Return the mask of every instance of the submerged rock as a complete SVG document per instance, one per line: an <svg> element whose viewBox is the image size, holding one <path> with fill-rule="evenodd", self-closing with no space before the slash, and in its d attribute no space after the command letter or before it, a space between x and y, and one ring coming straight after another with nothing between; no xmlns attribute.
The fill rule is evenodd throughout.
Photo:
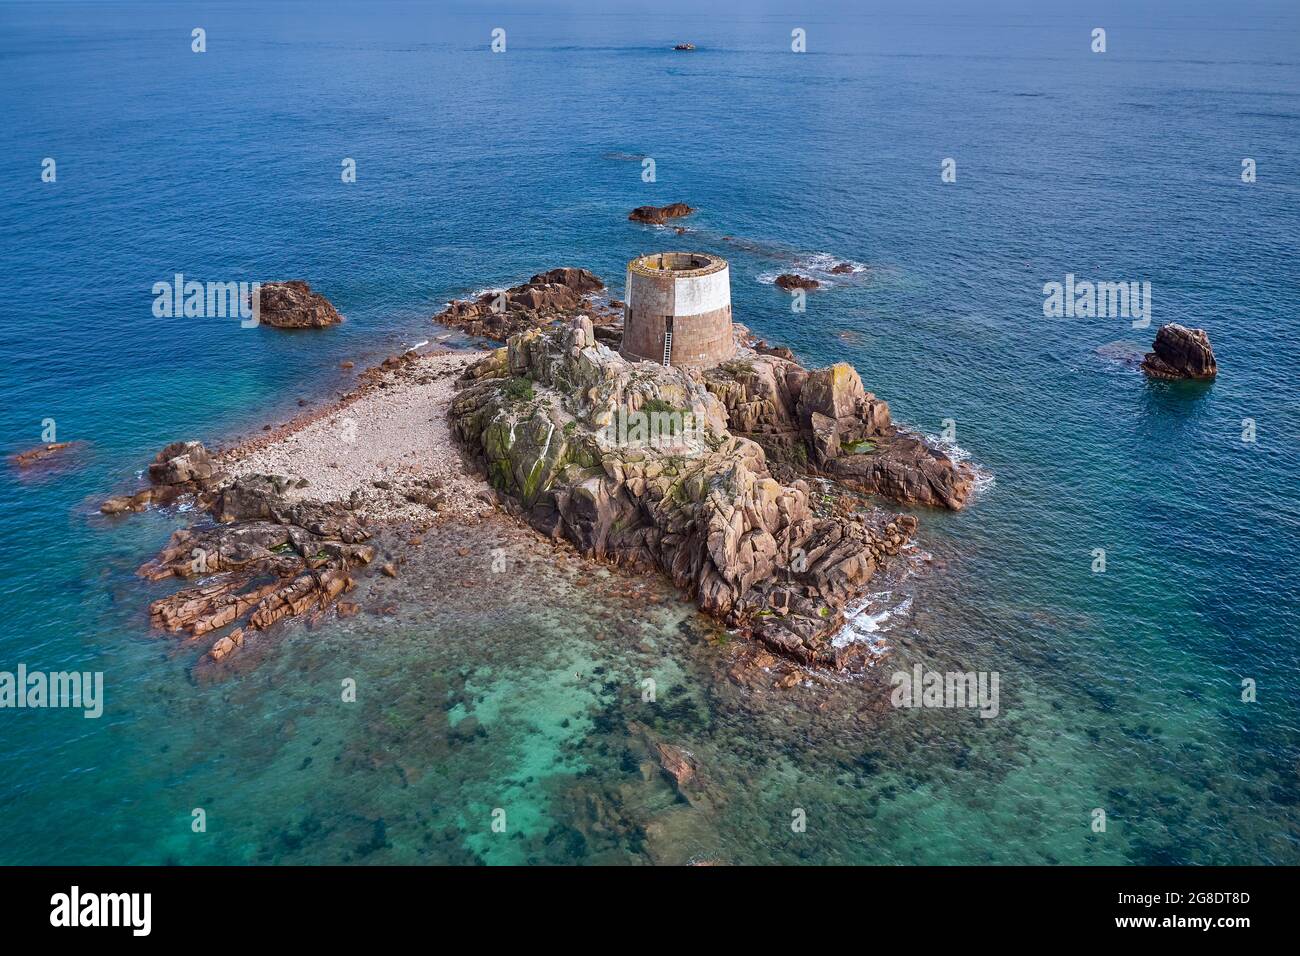
<svg viewBox="0 0 1300 956"><path fill-rule="evenodd" d="M9 459L11 466L20 472L53 470L56 466L67 464L69 455L74 451L84 446L85 442L51 442L14 454Z"/></svg>
<svg viewBox="0 0 1300 956"><path fill-rule="evenodd" d="M1206 332L1201 329L1194 329L1172 323L1162 326L1158 331L1151 352L1147 353L1141 364L1142 370L1151 377L1166 379L1210 379L1217 375L1217 364Z"/></svg>
<svg viewBox="0 0 1300 956"><path fill-rule="evenodd" d="M312 291L308 283L300 280L261 284L259 292L259 322L278 328L319 328L341 323L343 318L323 295Z"/></svg>
<svg viewBox="0 0 1300 956"><path fill-rule="evenodd" d="M73 446L73 442L59 442L47 444L13 455L11 461L17 467L22 468L29 467L49 458Z"/></svg>

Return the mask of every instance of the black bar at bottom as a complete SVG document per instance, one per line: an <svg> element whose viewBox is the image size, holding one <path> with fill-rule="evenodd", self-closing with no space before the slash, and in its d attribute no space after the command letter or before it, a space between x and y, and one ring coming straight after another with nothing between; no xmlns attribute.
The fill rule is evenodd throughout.
<svg viewBox="0 0 1300 956"><path fill-rule="evenodd" d="M1229 944L1240 933L1263 928L1284 929L1289 920L1281 914L1298 873L1291 868L1070 868L1046 869L988 868L690 868L671 870L373 868L11 868L0 871L0 919L7 936L79 934L81 940L150 938L210 944L290 937L296 943L337 943L352 938L374 940L376 931L427 933L433 925L496 937L504 931L552 933L557 928L587 941L599 926L674 933L673 924L682 919L760 926L771 921L798 920L808 928L828 921L910 926L923 934L959 927L995 934L984 939L1038 938L1043 930L1068 939L1100 935L1181 938L1196 934ZM87 922L117 922L117 926L85 926Z"/></svg>

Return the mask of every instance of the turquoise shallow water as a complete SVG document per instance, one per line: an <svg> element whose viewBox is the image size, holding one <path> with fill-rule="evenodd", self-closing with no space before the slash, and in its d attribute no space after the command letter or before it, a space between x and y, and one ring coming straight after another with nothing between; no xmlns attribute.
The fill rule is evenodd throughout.
<svg viewBox="0 0 1300 956"><path fill-rule="evenodd" d="M69 472L31 481L0 473L5 561L0 667L103 669L109 703L98 722L67 712L0 711L0 862L571 862L1300 863L1300 681L1297 677L1297 238L1300 234L1300 24L1285 7L1104 9L1108 53L1087 51L1093 20L1046 9L778 12L430 11L419 6L71 5L0 7L0 227L5 279L0 427L6 453L39 443L43 418L86 446ZM429 540L402 579L362 598L399 611L286 631L250 669L215 685L190 679L198 651L148 636L145 605L160 592L132 575L186 516L153 513L108 523L93 507L175 437L219 439L273 420L345 383L339 360L363 363L438 333L427 321L449 297L562 264L585 265L618 286L624 261L642 251L685 244L730 258L737 318L813 363L850 359L899 419L935 436L952 419L958 445L992 478L963 514L922 513L921 545L939 560L880 583L870 608L899 663L999 672L1002 714L882 711L872 682L757 694L727 679L735 649L665 590L553 560L504 528ZM1222 370L1213 385L1154 384L1097 350L1152 338L1122 319L1044 319L1041 286L1069 274L1152 282L1155 324L1176 320L1208 329ZM300 336L213 319L154 319L150 287L177 272L208 280L307 277L348 316L342 327ZM769 283L774 273L846 258L871 269L813 294L802 316ZM708 799L692 807L646 766L655 740L690 749L708 783ZM631 206L682 200L699 207L683 237L626 223ZM483 569L498 538L535 567L504 582ZM808 29L809 53L789 53L791 27ZM486 51L493 26L508 29L506 54ZM208 53L189 52L193 26L208 29ZM341 158L357 159L358 182L339 182ZM58 183L39 182L44 156L57 158ZM656 158L657 183L641 182L641 154ZM957 159L958 182L940 183L940 160ZM359 702L342 706L338 685L352 676ZM190 832L193 808L208 810L208 833ZM1244 156L1258 161L1257 183L1239 181ZM1239 700L1244 677L1258 682L1258 702ZM665 49L685 37L700 47L687 57ZM640 700L645 676L657 679L658 701ZM1106 573L1091 572L1093 548L1107 550ZM1242 418L1256 421L1257 442L1241 442ZM1107 832L1090 830L1093 809L1107 810ZM790 831L793 809L806 811L807 832Z"/></svg>

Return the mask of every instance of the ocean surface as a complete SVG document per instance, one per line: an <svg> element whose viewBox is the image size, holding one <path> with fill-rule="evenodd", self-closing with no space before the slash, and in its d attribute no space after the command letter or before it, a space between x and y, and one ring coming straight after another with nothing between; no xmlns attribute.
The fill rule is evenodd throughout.
<svg viewBox="0 0 1300 956"><path fill-rule="evenodd" d="M1292 5L1110 4L1077 16L1060 4L845 6L798 13L761 5L590 5L0 3L0 346L0 452L38 445L46 419L79 448L64 467L30 477L0 468L0 670L102 670L106 712L0 709L0 863L1300 863L1300 479L1300 13ZM855 628L893 650L884 667L997 672L1001 713L883 708L866 684L835 679L760 695L726 679L734 644L663 584L552 556L520 531L430 534L398 582L367 581L358 600L389 612L284 629L256 666L207 684L190 673L204 647L150 634L146 604L166 590L133 574L191 515L165 511L105 520L97 502L131 484L160 446L181 437L216 444L286 417L348 384L341 360L364 365L444 332L429 321L447 300L564 264L590 268L619 292L628 258L682 246L728 257L736 318L815 365L847 359L899 420L952 446L983 475L975 501L960 514L919 511L921 559L876 582ZM294 334L218 318L155 318L151 288L178 273L204 282L306 278L347 316L338 328ZM1152 283L1151 326L1119 318L1045 318L1043 285L1067 276ZM1148 382L1128 361L1170 320L1207 329L1221 368L1212 385ZM653 766L652 740L689 750L709 784L709 800L686 804ZM680 201L699 207L683 235L625 221L631 207ZM771 279L800 270L825 280L801 315ZM486 570L498 544L528 568L504 581ZM824 272L844 259L864 267L849 277ZM807 53L791 52L792 29L806 30ZM1089 50L1097 26L1107 29L1106 53ZM206 53L191 52L193 28L206 29ZM506 29L506 52L489 51L495 27ZM357 702L340 702L344 679L357 681ZM356 183L341 182L343 159L356 160Z"/></svg>

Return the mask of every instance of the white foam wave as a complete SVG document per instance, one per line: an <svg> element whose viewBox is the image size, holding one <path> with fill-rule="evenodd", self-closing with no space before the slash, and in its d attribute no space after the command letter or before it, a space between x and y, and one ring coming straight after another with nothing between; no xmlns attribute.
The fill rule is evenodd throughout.
<svg viewBox="0 0 1300 956"><path fill-rule="evenodd" d="M806 275L817 280L820 286L827 287L835 285L837 281L866 272L869 267L863 263L822 252L798 253L793 259L791 268L775 271L766 271L759 274L756 279L760 284L773 285L779 275L791 272ZM838 273L831 271L838 265L848 265L851 271Z"/></svg>
<svg viewBox="0 0 1300 956"><path fill-rule="evenodd" d="M855 643L865 643L873 656L882 656L890 647L880 630L895 615L908 613L912 606L912 596L906 596L896 604L889 605L893 592L877 592L866 596L862 601L846 609L846 624L832 640L832 646L839 648Z"/></svg>
<svg viewBox="0 0 1300 956"><path fill-rule="evenodd" d="M797 265L810 271L823 273L827 275L853 275L867 271L868 265L824 252L813 252L796 257L795 261ZM832 269L842 264L852 267L850 272L832 273Z"/></svg>
<svg viewBox="0 0 1300 956"><path fill-rule="evenodd" d="M925 433L923 437L929 443L939 448L957 465L966 465L971 469L973 477L972 486L972 496L979 496L995 485L995 476L971 457L971 453L955 441L938 434Z"/></svg>

